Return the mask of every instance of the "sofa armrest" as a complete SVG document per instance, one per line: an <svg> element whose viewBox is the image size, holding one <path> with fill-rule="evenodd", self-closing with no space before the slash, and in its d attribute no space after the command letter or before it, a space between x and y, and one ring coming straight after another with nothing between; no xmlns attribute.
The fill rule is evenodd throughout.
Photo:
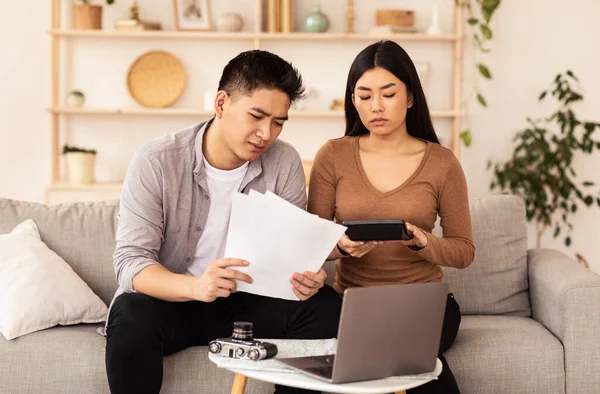
<svg viewBox="0 0 600 394"><path fill-rule="evenodd" d="M533 249L528 251L528 265L532 311L532 317L542 324L563 343L565 354L565 369L566 393L597 393L600 386L600 318L600 276L591 271L559 251L550 249Z"/></svg>

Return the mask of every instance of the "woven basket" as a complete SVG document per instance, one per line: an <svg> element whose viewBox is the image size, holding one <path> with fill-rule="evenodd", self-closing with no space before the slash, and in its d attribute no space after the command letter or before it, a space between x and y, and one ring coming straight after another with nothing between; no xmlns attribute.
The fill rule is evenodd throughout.
<svg viewBox="0 0 600 394"><path fill-rule="evenodd" d="M129 70L127 78L127 86L130 94L141 106L156 108L162 108L170 106L178 100L184 91L186 83L186 75L184 67L178 59L172 54L162 51L152 51L144 54L135 60Z"/></svg>

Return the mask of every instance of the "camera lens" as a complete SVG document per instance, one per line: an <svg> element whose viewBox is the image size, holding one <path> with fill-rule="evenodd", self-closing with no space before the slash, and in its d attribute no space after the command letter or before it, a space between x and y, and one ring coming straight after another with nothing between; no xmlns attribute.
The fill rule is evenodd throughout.
<svg viewBox="0 0 600 394"><path fill-rule="evenodd" d="M248 358L254 361L258 360L260 356L260 353L255 349L250 349L247 354Z"/></svg>
<svg viewBox="0 0 600 394"><path fill-rule="evenodd" d="M232 338L240 340L250 341L253 340L253 324L250 322L234 322L234 328Z"/></svg>
<svg viewBox="0 0 600 394"><path fill-rule="evenodd" d="M214 354L216 354L220 352L222 347L221 346L218 342L214 341L212 341L209 345L209 351Z"/></svg>

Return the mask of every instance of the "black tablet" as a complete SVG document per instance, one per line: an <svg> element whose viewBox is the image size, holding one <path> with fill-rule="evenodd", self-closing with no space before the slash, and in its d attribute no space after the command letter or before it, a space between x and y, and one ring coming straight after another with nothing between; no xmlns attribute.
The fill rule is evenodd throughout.
<svg viewBox="0 0 600 394"><path fill-rule="evenodd" d="M408 233L405 221L403 220L363 220L359 221L344 221L340 224L347 227L346 234L352 241L377 241L400 240L408 240L412 239L412 235Z"/></svg>

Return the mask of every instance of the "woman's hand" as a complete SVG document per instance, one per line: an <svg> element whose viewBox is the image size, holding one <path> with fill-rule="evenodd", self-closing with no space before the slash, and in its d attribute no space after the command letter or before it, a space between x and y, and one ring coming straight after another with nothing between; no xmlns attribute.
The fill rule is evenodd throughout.
<svg viewBox="0 0 600 394"><path fill-rule="evenodd" d="M371 241L367 242L355 241L350 240L348 236L344 234L340 239L337 244L340 249L345 252L349 255L353 257L358 258L362 257L368 253L375 248L375 247L384 242L378 241Z"/></svg>
<svg viewBox="0 0 600 394"><path fill-rule="evenodd" d="M418 248L416 249L421 249L426 247L428 243L428 239L426 233L418 227L407 222L406 221L406 225L408 233L414 237L410 240L390 241L388 242L399 243L411 247Z"/></svg>

